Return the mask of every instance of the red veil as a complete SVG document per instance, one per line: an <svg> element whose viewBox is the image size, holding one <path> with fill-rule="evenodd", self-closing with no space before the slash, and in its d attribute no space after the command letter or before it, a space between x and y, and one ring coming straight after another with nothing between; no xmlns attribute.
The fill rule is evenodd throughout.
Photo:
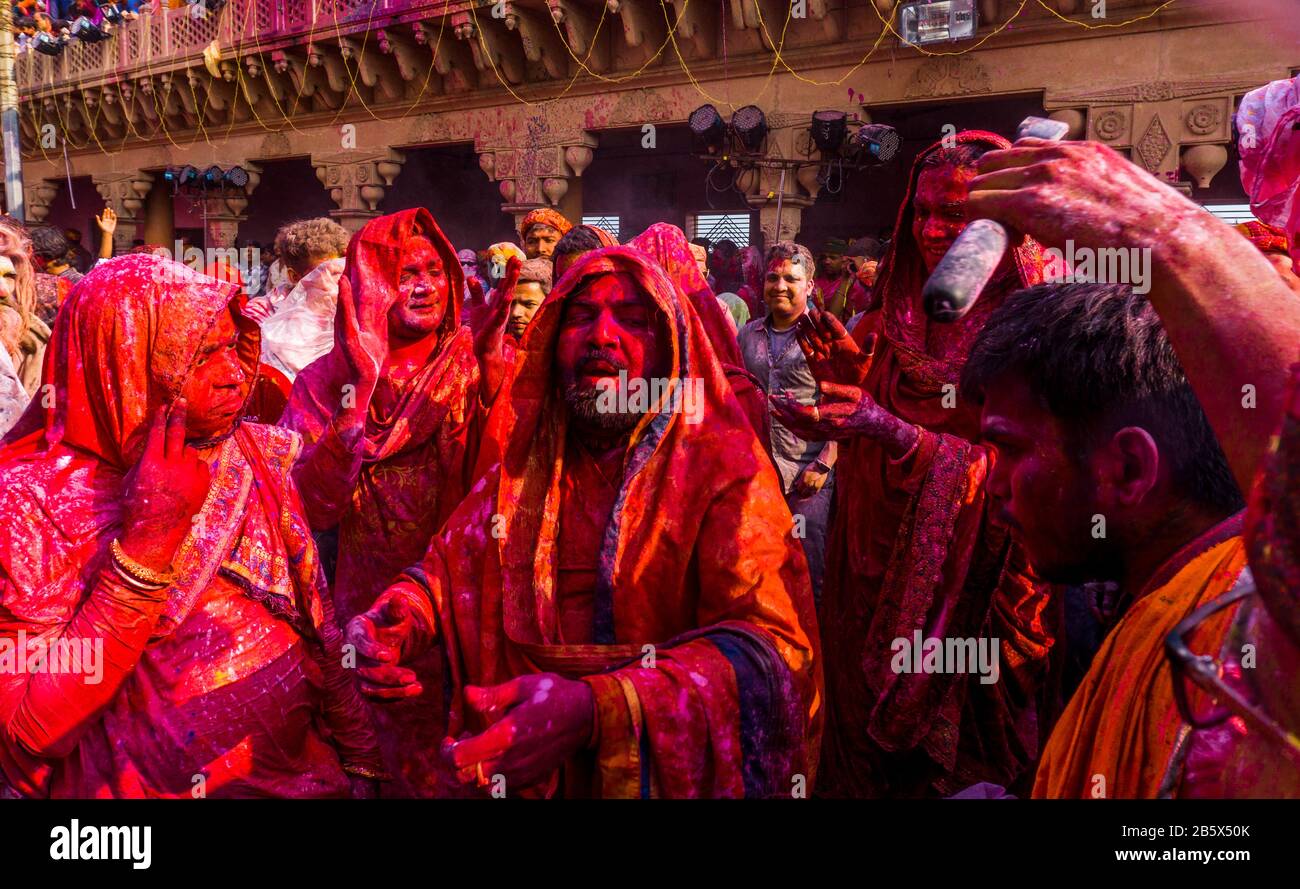
<svg viewBox="0 0 1300 889"><path fill-rule="evenodd" d="M434 603L440 645L446 648L454 682L451 732L483 730L463 703L463 686L499 683L526 672L554 671L590 682L596 694L600 737L595 757L567 772L567 792L576 795L740 796L790 793L792 773L812 776L821 718L820 675L810 581L773 466L749 426L696 313L650 256L628 246L595 250L578 260L538 310L522 340L511 381L494 403L487 434L501 430L503 460L489 471L447 522L421 567L408 573ZM555 381L555 352L565 301L592 275L623 271L636 279L661 310L673 348L671 379L698 387L702 402L699 423L658 403L632 432L619 491L598 554L593 644L566 644L559 629L557 559L567 416ZM655 647L656 668L642 669L647 644Z"/></svg>
<svg viewBox="0 0 1300 889"><path fill-rule="evenodd" d="M667 223L656 223L628 242L628 246L634 247L654 258L694 309L731 385L760 441L767 443L769 434L769 408L760 383L746 368L740 352L737 336L727 319L727 313L700 272L683 230Z"/></svg>
<svg viewBox="0 0 1300 889"><path fill-rule="evenodd" d="M116 640L143 629L151 633L146 647L108 660L101 709L84 722L70 721L69 695L95 696L94 686L39 685L35 677L0 675L0 766L4 778L25 795L114 796L189 796L193 774L205 774L207 794L345 795L348 787L339 762L376 774L380 764L365 710L341 664L341 638L323 590L317 555L289 474L300 441L286 430L242 422L217 448L210 493L174 560L178 579L162 596L153 615L127 614L127 624L82 607L107 561L109 545L120 531L127 472L140 458L148 419L180 393L210 327L235 301L237 288L157 256L132 254L101 263L77 284L60 313L47 370L53 397L38 397L0 454L0 496L8 519L0 534L0 637L59 637L75 628ZM333 738L333 753L318 732L287 715L304 686ZM239 359L251 376L258 357L257 327L249 322L240 324ZM283 699L268 696L263 682L279 682ZM169 732L190 722L184 743ZM31 749L58 750L38 759ZM261 641L278 638L269 655Z"/></svg>
<svg viewBox="0 0 1300 889"><path fill-rule="evenodd" d="M914 196L925 159L944 146L940 141L918 156L874 293L881 307L863 318L853 332L859 345L877 336L876 352L862 387L885 408L923 431L912 454L892 462L875 443L861 438L848 442L837 465L837 505L828 542L826 585L822 605L829 710L823 761L824 787L828 793L859 796L912 795L953 791L980 780L1009 784L1035 760L1040 739L1031 698L1043 673L1052 635L1043 627L1042 614L1049 603L1046 588L1032 581L1020 550L986 518L984 484L992 456L973 442L978 434L978 408L956 398L960 372L973 341L991 312L1013 291L1042 281L1041 247L1027 238L1012 251L961 326L946 358L927 352L928 319L920 301L927 270L912 232ZM1000 637L1003 678L989 686L973 677L936 674L898 674L891 667L893 639L908 638L919 628L925 637ZM957 133L957 143L1009 148L1004 138L981 130Z"/></svg>
<svg viewBox="0 0 1300 889"><path fill-rule="evenodd" d="M455 249L425 208L417 208L373 219L351 239L339 292L334 349L297 375L281 424L302 433L306 448L294 472L314 530L338 527L338 561L333 594L341 624L369 609L378 595L401 570L421 559L430 540L468 490L477 451L479 373L469 328L460 323L464 275ZM404 383L382 373L371 391L357 391L342 347L348 342L354 352L364 350L378 369L387 353L388 313L397 300L403 247L417 235L430 239L449 277L449 295L436 346L415 376ZM443 735L440 664L435 656L413 666L425 685L424 697L373 708L398 795L436 795L442 779L437 750ZM364 429L339 430L333 416L346 396L367 407Z"/></svg>

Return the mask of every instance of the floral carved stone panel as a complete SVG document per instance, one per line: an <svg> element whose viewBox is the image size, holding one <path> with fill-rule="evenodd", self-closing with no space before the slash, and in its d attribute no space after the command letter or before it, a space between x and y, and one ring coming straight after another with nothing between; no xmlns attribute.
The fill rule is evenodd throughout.
<svg viewBox="0 0 1300 889"><path fill-rule="evenodd" d="M1150 172L1155 173L1173 145L1172 140L1165 129L1158 115L1152 117L1152 119L1143 135L1134 146L1135 152L1142 165Z"/></svg>

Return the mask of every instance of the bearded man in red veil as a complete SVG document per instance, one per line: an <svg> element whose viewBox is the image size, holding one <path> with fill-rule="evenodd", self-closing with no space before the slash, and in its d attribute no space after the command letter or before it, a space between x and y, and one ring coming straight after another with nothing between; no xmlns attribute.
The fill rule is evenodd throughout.
<svg viewBox="0 0 1300 889"><path fill-rule="evenodd" d="M959 132L955 145L935 144L918 156L877 286L878 308L863 318L850 337L829 314L813 313L800 337L824 394L816 408L774 398L774 411L783 424L810 439L848 441L838 463L839 491L829 539L821 618L826 656L828 719L822 759L821 792L829 796L894 797L946 795L983 780L1024 790L1046 735L1045 710L1056 711L1049 660L1061 618L1045 584L1037 582L1006 528L993 524L985 487L993 454L977 444L979 411L958 396L959 374L975 337L989 315L1012 292L1042 280L1041 249L1030 239L1010 250L972 311L956 324L931 323L922 310L922 285L964 227L968 185L981 154L1010 144L991 132ZM985 640L997 657L997 675L929 669L920 657L907 656L917 643L930 649L951 640Z"/></svg>
<svg viewBox="0 0 1300 889"><path fill-rule="evenodd" d="M411 568L347 632L361 656L363 691L385 695L416 680L405 664L433 646L445 652L453 691L444 755L465 784L485 794L612 797L803 796L813 781L821 711L815 620L808 572L773 466L750 428L695 310L654 260L632 247L609 247L581 256L536 313L522 339L509 386L494 405L488 428L511 430L502 455L442 528L423 561Z"/></svg>
<svg viewBox="0 0 1300 889"><path fill-rule="evenodd" d="M50 362L55 398L35 401L0 452L0 494L6 519L0 530L0 796L57 797L342 796L373 793L383 765L364 704L343 664L342 640L291 471L301 443L289 430L242 421L259 354L258 330L240 312L238 289L156 256L130 255L103 262L77 284L61 310Z"/></svg>
<svg viewBox="0 0 1300 889"><path fill-rule="evenodd" d="M455 249L425 209L413 209L371 220L350 242L340 285L334 349L298 374L281 424L302 434L306 444L294 472L314 531L338 527L338 561L333 593L341 623L364 612L398 572L421 559L431 539L469 489L481 437L482 409L504 374L501 341L507 301L475 336L460 318L463 271ZM423 681L418 696L375 711L396 795L434 796L443 786L435 757L427 753L442 736L440 661L432 658L414 666ZM476 352L482 356L486 379L498 381L484 389Z"/></svg>

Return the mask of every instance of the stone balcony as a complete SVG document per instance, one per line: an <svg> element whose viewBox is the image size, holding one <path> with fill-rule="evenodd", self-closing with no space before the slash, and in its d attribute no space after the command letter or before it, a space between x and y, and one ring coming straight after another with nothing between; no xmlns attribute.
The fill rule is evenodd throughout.
<svg viewBox="0 0 1300 889"><path fill-rule="evenodd" d="M339 111L346 104L436 103L439 98L481 91L508 92L532 87L530 98L548 98L557 89L612 91L631 87L629 73L642 85L776 69L854 64L879 41L878 59L898 54L897 36L881 32L895 17L896 0L795 0L799 15L782 0L620 0L232 0L218 14L195 18L188 7L145 15L116 27L111 39L92 45L73 40L59 56L21 52L16 74L25 108L26 137L33 140L41 123L53 123L72 138L146 136L165 126L184 129ZM980 0L980 39L997 31L1000 42L1045 39L1058 32L1082 33L1059 15L1090 25L1090 0L1030 0L1011 28L1001 30L1020 0ZM1136 18L1161 7L1159 0L1108 0L1107 22ZM1220 0L1175 0L1179 9L1224 3ZM931 49L942 54L959 48L942 44Z"/></svg>

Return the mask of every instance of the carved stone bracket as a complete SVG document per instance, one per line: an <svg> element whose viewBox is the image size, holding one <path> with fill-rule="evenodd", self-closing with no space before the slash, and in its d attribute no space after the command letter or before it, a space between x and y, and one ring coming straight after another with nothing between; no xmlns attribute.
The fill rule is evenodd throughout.
<svg viewBox="0 0 1300 889"><path fill-rule="evenodd" d="M1080 128L1085 136L1121 150L1130 150L1133 161L1159 178L1176 183L1181 170L1186 170L1200 187L1206 187L1223 164L1219 160L1232 138L1232 120L1235 97L1270 79L1266 73L1255 75L1176 81L1162 80L1105 89L1065 92L1046 91L1044 105L1055 119L1069 119L1073 129ZM1079 128L1073 116L1080 115L1086 122Z"/></svg>
<svg viewBox="0 0 1300 889"><path fill-rule="evenodd" d="M592 161L597 143L596 137L586 132L555 134L533 125L529 131L529 142L534 143L524 147L496 145L481 139L477 147L480 166L492 181L497 182L503 202L501 209L519 219L530 210L542 206L558 207L570 188L571 179L579 178Z"/></svg>
<svg viewBox="0 0 1300 889"><path fill-rule="evenodd" d="M376 152L350 151L327 154L313 154L311 158L317 177L329 192L338 209L331 210L331 216L351 232L357 231L371 219L381 215L378 206L401 169L406 157L396 149L386 148Z"/></svg>
<svg viewBox="0 0 1300 889"><path fill-rule="evenodd" d="M143 216L144 202L153 186L154 175L141 171L114 171L92 174L92 181L108 207L113 209L119 219L113 236L115 252L121 253L129 251L135 239L139 237L144 221Z"/></svg>
<svg viewBox="0 0 1300 889"><path fill-rule="evenodd" d="M240 224L247 219L245 211L248 205L250 196L261 180L261 169L251 164L245 163L242 167L248 172L249 182L243 191L210 195L204 198L205 210L205 230L208 247L229 248L234 247Z"/></svg>
<svg viewBox="0 0 1300 889"><path fill-rule="evenodd" d="M58 185L48 180L42 179L24 187L24 208L27 223L43 223L49 216L51 204L58 193Z"/></svg>

